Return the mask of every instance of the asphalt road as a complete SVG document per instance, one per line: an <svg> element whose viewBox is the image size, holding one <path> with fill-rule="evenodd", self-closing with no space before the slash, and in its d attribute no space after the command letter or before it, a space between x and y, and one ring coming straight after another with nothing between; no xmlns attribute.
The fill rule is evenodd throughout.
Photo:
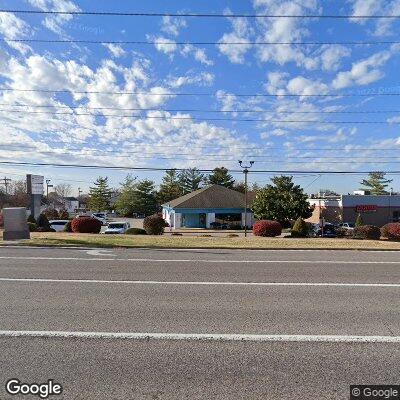
<svg viewBox="0 0 400 400"><path fill-rule="evenodd" d="M6 380L14 377L28 383L54 380L63 386L63 394L52 399L348 399L350 384L398 384L400 352L400 260L398 252L327 251L161 250L135 249L94 250L2 247L0 251L0 399L35 398L30 396L12 396L5 393Z"/></svg>

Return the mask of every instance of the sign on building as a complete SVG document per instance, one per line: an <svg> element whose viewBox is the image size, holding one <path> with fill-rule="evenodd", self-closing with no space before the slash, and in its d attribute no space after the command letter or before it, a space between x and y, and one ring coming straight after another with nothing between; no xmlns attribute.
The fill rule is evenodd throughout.
<svg viewBox="0 0 400 400"><path fill-rule="evenodd" d="M27 175L27 188L28 194L37 195L43 195L44 191L44 177L39 175L29 175L31 174Z"/></svg>
<svg viewBox="0 0 400 400"><path fill-rule="evenodd" d="M361 213L376 212L378 208L378 206L376 205L356 205L356 212Z"/></svg>

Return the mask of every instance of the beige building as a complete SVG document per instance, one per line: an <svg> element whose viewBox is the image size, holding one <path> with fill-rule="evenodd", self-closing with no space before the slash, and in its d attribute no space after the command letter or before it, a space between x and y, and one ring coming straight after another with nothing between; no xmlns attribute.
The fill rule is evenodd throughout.
<svg viewBox="0 0 400 400"><path fill-rule="evenodd" d="M324 218L326 222L336 223L345 222L354 223L358 214L361 214L364 223L378 226L382 226L389 222L400 222L400 195L358 195L343 195L335 197L319 198L311 198L308 200L314 207L313 215L307 221L315 223L319 222L320 218Z"/></svg>

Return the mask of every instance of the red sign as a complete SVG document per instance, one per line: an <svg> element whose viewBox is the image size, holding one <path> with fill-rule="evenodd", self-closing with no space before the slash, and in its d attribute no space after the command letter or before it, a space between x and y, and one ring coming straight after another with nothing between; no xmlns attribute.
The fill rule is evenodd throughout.
<svg viewBox="0 0 400 400"><path fill-rule="evenodd" d="M362 213L365 212L376 212L378 208L378 206L376 205L356 205L356 212Z"/></svg>

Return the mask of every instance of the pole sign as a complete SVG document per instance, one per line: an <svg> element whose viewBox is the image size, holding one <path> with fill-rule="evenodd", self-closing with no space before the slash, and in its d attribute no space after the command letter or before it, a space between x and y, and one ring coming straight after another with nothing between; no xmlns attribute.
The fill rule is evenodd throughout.
<svg viewBox="0 0 400 400"><path fill-rule="evenodd" d="M29 175L31 174L27 175L27 188L28 194L35 195L43 195L44 191L44 177L39 175Z"/></svg>
<svg viewBox="0 0 400 400"><path fill-rule="evenodd" d="M356 205L356 212L360 213L375 212L377 211L378 207L377 205Z"/></svg>

